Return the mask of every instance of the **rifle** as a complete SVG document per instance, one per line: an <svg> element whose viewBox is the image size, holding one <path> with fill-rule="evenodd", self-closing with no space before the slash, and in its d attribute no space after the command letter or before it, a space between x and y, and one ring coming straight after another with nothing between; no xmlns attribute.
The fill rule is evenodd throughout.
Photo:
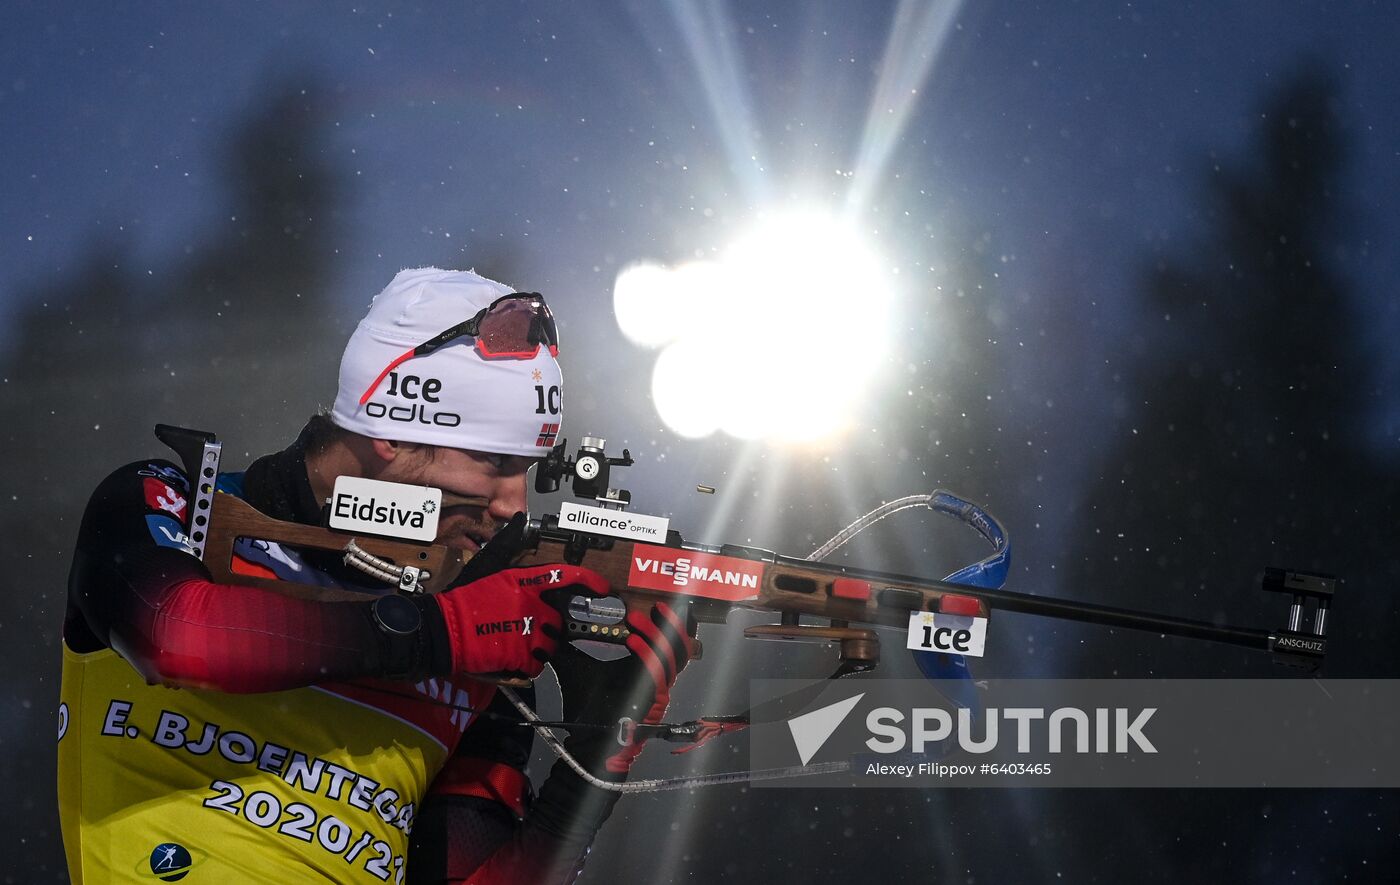
<svg viewBox="0 0 1400 885"><path fill-rule="evenodd" d="M851 623L904 628L912 612L934 612L985 617L997 609L1218 642L1270 652L1279 662L1315 671L1326 654L1326 617L1338 580L1335 576L1266 567L1262 589L1291 595L1287 626L1279 630L1227 626L1167 615L816 562L740 545L712 546L685 542L675 530L666 530L664 541L643 543L616 537L634 529L596 526L605 514L577 507L571 520L552 513L530 522L527 534L533 548L520 561L522 565L558 562L585 564L607 577L628 609L683 597L700 622L724 623L730 610L738 608L779 613L780 624L745 628L746 637L840 643L840 658L855 670L872 670L879 660L879 639L871 630L851 627ZM571 480L575 496L614 506L617 513L631 500L628 491L607 488L609 467L634 463L627 449L619 459L603 455L603 441L585 436L576 457L566 456L567 440L554 448L536 473L536 491L543 493L558 491L561 480ZM1000 549L1010 547L1004 529L986 510L946 492L934 492L927 506L960 518ZM625 642L625 632L595 630L588 622L569 621L570 633L609 642ZM1308 599L1317 600L1310 633L1302 632L1302 618ZM803 616L827 622L820 625L801 623Z"/></svg>
<svg viewBox="0 0 1400 885"><path fill-rule="evenodd" d="M615 593L604 600L574 599L562 617L567 638L622 645L627 639L626 611L649 609L655 602L684 603L698 622L723 624L736 608L777 614L779 622L745 627L746 638L837 644L840 664L831 679L875 669L882 653L878 627L915 629L921 619L927 627L927 659L954 659L972 649L972 629L996 609L1217 642L1267 652L1280 663L1316 672L1325 657L1327 616L1338 577L1273 567L1265 569L1262 589L1290 596L1286 626L1274 630L1212 623L1165 614L999 590L1009 563L1009 537L998 521L982 508L944 491L918 497L925 506L964 521L991 543L997 553L947 580L893 574L797 558L743 545L707 545L688 542L662 518L626 513L631 494L608 486L611 469L634 463L628 449L618 458L606 456L603 439L584 437L575 455L569 455L566 440L553 447L536 471L535 491L549 495L569 481L574 496L591 504L568 503L527 523L525 550L514 564L581 563L605 576ZM231 564L240 537L344 553L346 561L410 594L446 590L466 562L460 552L439 545L343 532L271 519L232 495L214 494L221 446L212 433L158 425L155 435L178 453L193 484L187 529L190 545L217 581L262 586L317 600L363 599L363 595L236 573ZM621 723L625 730L648 728L667 739L704 742L737 717L714 717L666 727ZM1310 601L1316 604L1306 633L1303 617Z"/></svg>

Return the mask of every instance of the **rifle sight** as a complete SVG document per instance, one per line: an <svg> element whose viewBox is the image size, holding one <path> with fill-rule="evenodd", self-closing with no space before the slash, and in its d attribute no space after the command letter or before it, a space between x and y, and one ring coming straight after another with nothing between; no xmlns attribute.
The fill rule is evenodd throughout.
<svg viewBox="0 0 1400 885"><path fill-rule="evenodd" d="M559 491L561 482L568 480L576 497L595 501L603 506L623 510L631 501L630 491L608 487L611 467L627 467L635 462L626 447L619 459L605 455L605 439L586 436L581 441L575 456L567 455L567 439L552 448L544 460L536 469L535 490L543 495Z"/></svg>

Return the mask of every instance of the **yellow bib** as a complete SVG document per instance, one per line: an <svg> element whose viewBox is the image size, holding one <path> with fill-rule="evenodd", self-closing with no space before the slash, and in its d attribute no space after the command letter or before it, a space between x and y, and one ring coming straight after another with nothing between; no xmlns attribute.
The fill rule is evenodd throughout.
<svg viewBox="0 0 1400 885"><path fill-rule="evenodd" d="M61 694L58 780L60 814L70 876L74 883L185 881L189 883L402 882L412 819L431 781L445 762L449 750L439 738L355 694L352 686L311 687L275 693L242 695L148 685L125 660L109 649L80 655L65 645ZM465 728L465 716L450 732Z"/></svg>

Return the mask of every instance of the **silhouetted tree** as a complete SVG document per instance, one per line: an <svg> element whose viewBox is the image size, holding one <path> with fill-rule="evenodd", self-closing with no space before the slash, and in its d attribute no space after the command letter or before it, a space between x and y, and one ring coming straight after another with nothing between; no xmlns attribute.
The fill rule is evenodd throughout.
<svg viewBox="0 0 1400 885"><path fill-rule="evenodd" d="M1364 612L1366 583L1394 570L1395 553L1374 548L1381 561L1358 556L1385 528L1363 509L1374 490L1394 481L1394 465L1377 461L1365 444L1372 360L1358 345L1364 306L1349 289L1342 255L1348 216L1338 197L1345 153L1333 82L1315 69L1300 72L1270 100L1261 119L1257 156L1249 165L1215 162L1207 177L1206 210L1197 217L1205 232L1188 256L1162 254L1149 269L1146 322L1139 333L1143 354L1121 381L1129 407L1111 434L1116 441L1090 494L1079 536L1084 554L1070 580L1078 587L1112 588L1115 602L1258 617L1262 610L1277 615L1277 600L1260 601L1254 588L1265 564L1343 572L1351 580L1340 611ZM1364 620L1341 614L1337 629L1365 630ZM1158 652L1139 651L1150 663Z"/></svg>
<svg viewBox="0 0 1400 885"><path fill-rule="evenodd" d="M1349 288L1344 260L1348 215L1339 198L1346 148L1334 82L1315 68L1305 68L1268 99L1252 155L1232 163L1215 160L1207 171L1205 208L1194 218L1202 232L1187 254L1160 254L1148 268L1146 315L1134 338L1134 364L1121 378L1125 408L1096 484L1089 491L1068 582L1079 596L1099 592L1101 601L1273 627L1283 626L1285 600L1257 592L1266 564L1339 572L1347 579L1329 622L1328 675L1383 675L1396 669L1386 638L1394 627L1396 463L1377 457L1365 442L1372 364L1358 342L1367 304ZM1365 877L1364 850L1309 850L1307 832L1336 807L1352 820L1389 815L1387 795L1314 791L1154 791L1149 817L1138 791L1088 790L1038 795L1039 815L1048 822L1045 854L1058 868L1096 870L1108 880L1139 874L1142 881L1196 881L1228 860L1234 877L1262 881L1284 876ZM1110 660L1120 675L1282 676L1264 656L1221 646L1093 631L1091 642L1060 651L1063 675L1101 675Z"/></svg>
<svg viewBox="0 0 1400 885"><path fill-rule="evenodd" d="M76 272L27 297L12 352L3 356L5 382L0 385L0 436L5 442L9 467L0 523L5 541L0 547L0 620L8 640L0 689L9 725L0 735L0 774L12 790L0 816L0 828L27 835L23 848L9 859L26 881L66 881L55 810L53 741L60 661L58 637L63 618L72 544L87 496L105 473L138 457L168 457L151 433L157 421L209 428L229 442L228 468L242 466L242 454L284 446L304 418L335 391L336 356L349 328L332 315L328 294L339 180L324 158L317 114L322 101L312 88L269 90L266 103L234 133L228 180L232 195L219 209L207 239L190 254L139 277L126 271L127 256L116 243L98 243Z"/></svg>

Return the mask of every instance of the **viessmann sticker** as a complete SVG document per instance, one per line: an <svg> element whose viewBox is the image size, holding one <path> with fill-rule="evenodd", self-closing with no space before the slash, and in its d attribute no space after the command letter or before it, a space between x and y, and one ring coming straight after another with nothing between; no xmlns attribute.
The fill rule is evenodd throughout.
<svg viewBox="0 0 1400 885"><path fill-rule="evenodd" d="M559 524L561 528L574 529L632 540L661 542L665 541L669 523L667 518L565 502L560 505Z"/></svg>
<svg viewBox="0 0 1400 885"><path fill-rule="evenodd" d="M636 543L633 549L627 584L631 587L729 601L740 601L756 597L760 590L764 567L762 563L738 558Z"/></svg>
<svg viewBox="0 0 1400 885"><path fill-rule="evenodd" d="M430 543L436 538L442 494L439 488L402 484L342 475L336 481L330 504L329 526L337 530L378 535Z"/></svg>

